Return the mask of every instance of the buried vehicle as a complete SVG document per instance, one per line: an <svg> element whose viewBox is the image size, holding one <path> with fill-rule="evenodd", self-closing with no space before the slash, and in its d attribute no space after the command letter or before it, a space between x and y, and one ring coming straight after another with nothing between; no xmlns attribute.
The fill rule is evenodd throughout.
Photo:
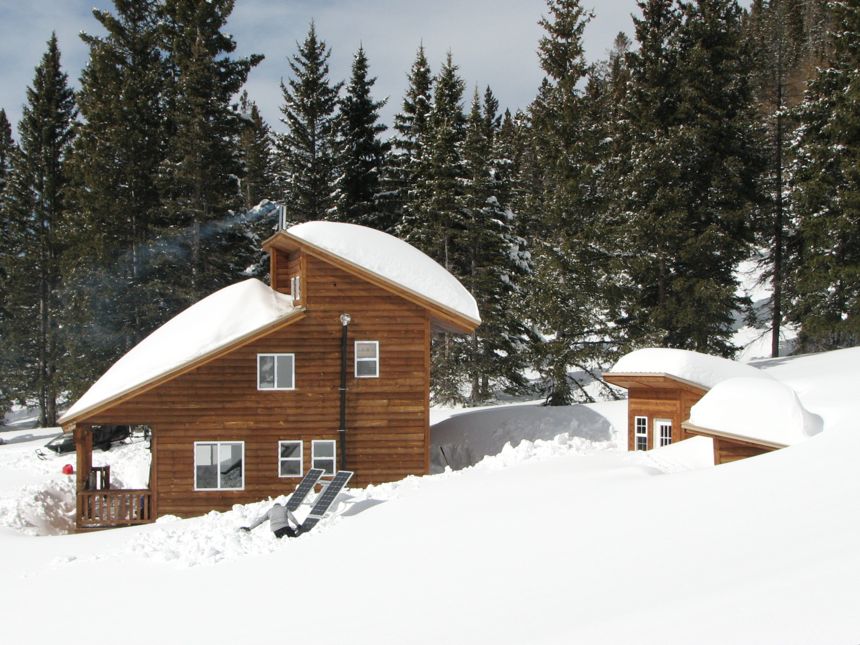
<svg viewBox="0 0 860 645"><path fill-rule="evenodd" d="M125 425L104 425L93 428L93 447L103 450L109 450L113 443L122 441L128 438L131 434L129 426ZM65 454L75 451L75 443L73 433L64 433L45 444L44 448L48 449L57 454Z"/></svg>

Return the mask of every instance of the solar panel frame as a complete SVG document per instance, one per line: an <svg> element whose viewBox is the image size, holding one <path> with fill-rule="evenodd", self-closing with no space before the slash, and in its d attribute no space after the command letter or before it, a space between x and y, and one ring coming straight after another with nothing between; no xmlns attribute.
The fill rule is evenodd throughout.
<svg viewBox="0 0 860 645"><path fill-rule="evenodd" d="M333 504L337 496L344 488L354 474L352 471L339 471L316 500L308 516L308 519L312 518L321 519Z"/></svg>
<svg viewBox="0 0 860 645"><path fill-rule="evenodd" d="M288 510L295 512L299 507L321 478L324 473L324 469L311 468L296 488L288 500L286 506Z"/></svg>

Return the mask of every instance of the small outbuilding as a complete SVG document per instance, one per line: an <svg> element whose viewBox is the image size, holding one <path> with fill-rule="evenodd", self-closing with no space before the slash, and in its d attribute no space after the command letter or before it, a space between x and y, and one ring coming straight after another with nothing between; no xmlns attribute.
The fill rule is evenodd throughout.
<svg viewBox="0 0 860 645"><path fill-rule="evenodd" d="M276 233L262 245L270 257L270 286L253 278L227 287L201 300L163 325L116 362L60 419L64 431L75 433L77 456L77 526L82 529L150 522L162 514L192 516L291 492L309 468L322 468L329 477L344 468L355 472L353 483L362 486L429 472L429 423L430 341L435 332L471 333L481 322L474 298L448 271L409 244L382 232L350 224L311 221ZM148 489L112 489L109 470L92 467L93 428L113 424L148 427L151 432L151 470Z"/></svg>

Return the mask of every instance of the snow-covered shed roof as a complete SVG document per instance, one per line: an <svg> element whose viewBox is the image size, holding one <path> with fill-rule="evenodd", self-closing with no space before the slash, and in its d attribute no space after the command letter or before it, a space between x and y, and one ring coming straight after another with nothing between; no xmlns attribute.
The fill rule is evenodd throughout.
<svg viewBox="0 0 860 645"><path fill-rule="evenodd" d="M63 415L59 422L65 423L139 388L185 368L288 318L303 309L294 307L291 296L278 293L260 281L252 278L226 287L208 296L180 313L150 334L122 357Z"/></svg>
<svg viewBox="0 0 860 645"><path fill-rule="evenodd" d="M705 389L710 389L726 379L739 377L771 379L769 375L754 367L728 359L687 350L664 348L646 348L631 352L620 359L606 376L635 375L668 376L678 380L693 384Z"/></svg>
<svg viewBox="0 0 860 645"><path fill-rule="evenodd" d="M312 247L322 250L398 286L403 289L453 312L477 325L481 319L475 299L453 275L427 255L406 242L384 232L355 224L321 221L312 221L293 226L281 233Z"/></svg>
<svg viewBox="0 0 860 645"><path fill-rule="evenodd" d="M690 420L683 425L693 430L750 441L777 448L792 445L822 431L822 419L805 408L792 388L773 379L739 377L726 380L716 385L698 402L692 406Z"/></svg>

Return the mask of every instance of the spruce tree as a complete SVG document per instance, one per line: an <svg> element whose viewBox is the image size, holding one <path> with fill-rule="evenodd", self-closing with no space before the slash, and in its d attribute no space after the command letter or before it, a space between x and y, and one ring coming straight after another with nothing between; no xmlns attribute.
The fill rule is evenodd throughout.
<svg viewBox="0 0 860 645"><path fill-rule="evenodd" d="M13 159L13 171L6 189L5 209L9 225L9 255L13 260L6 265L9 287L6 324L3 332L4 344L12 348L12 371L5 375L12 394L19 401L35 396L38 403L40 426L56 425L58 400L63 389L58 370L63 352L60 325L60 260L63 250L62 225L68 214L65 202L67 185L66 162L74 135L76 112L74 95L62 70L56 36L52 34L47 50L36 69L32 85L27 88L27 101L18 130L20 146Z"/></svg>
<svg viewBox="0 0 860 645"><path fill-rule="evenodd" d="M292 75L286 84L280 83L284 101L281 110L288 131L277 140L277 154L282 173L280 178L287 217L292 223L332 218L334 209L333 186L336 178L335 143L338 95L342 85L330 83L328 62L331 52L324 41L318 39L314 23L312 22L305 40L297 46L299 51L288 62Z"/></svg>
<svg viewBox="0 0 860 645"><path fill-rule="evenodd" d="M800 325L800 348L804 351L826 350L857 345L860 340L860 188L860 80L860 8L856 2L834 2L829 5L832 15L830 53L810 84L799 110L800 125L794 151L797 159L792 188L792 202L798 218L797 248L799 257L790 270L790 318Z"/></svg>
<svg viewBox="0 0 860 645"><path fill-rule="evenodd" d="M166 70L160 51L161 37L156 1L152 0L115 0L115 14L95 8L92 13L106 32L105 36L80 35L91 51L81 77L78 101L82 119L70 162L70 198L77 215L77 226L69 232L69 245L63 261L64 301L64 327L68 332L68 351L76 358L67 367L72 395L79 394L112 363L162 322L164 314L153 304L159 301L148 278L155 260L148 251L161 204L156 178L166 149L166 127L164 109Z"/></svg>
<svg viewBox="0 0 860 645"><path fill-rule="evenodd" d="M249 71L263 58L257 54L242 59L231 57L237 46L230 36L222 31L233 9L234 0L167 0L163 6L166 59L171 76L169 90L169 120L172 125L166 159L161 166L160 183L162 194L162 234L168 236L181 255L174 258L174 267L165 263L159 277L169 300L160 305L171 314L235 280L255 261L258 252L248 235L241 212L242 200L238 183L242 171L238 140L243 122L230 103L246 81Z"/></svg>
<svg viewBox="0 0 860 645"><path fill-rule="evenodd" d="M9 217L6 208L6 187L9 182L12 170L12 160L17 151L17 147L12 137L12 129L7 117L5 110L0 108L0 336L7 327L8 322L7 303L10 284L7 269L8 263L15 261L10 253L11 245ZM0 373L9 373L11 369L9 351L11 347L0 348ZM4 409L10 402L10 387L4 383L0 388L0 405Z"/></svg>
<svg viewBox="0 0 860 645"><path fill-rule="evenodd" d="M364 49L360 47L353 60L350 81L340 102L337 129L337 151L336 216L339 221L358 223L385 231L392 229L394 223L381 211L379 202L380 182L388 145L379 137L386 130L386 126L379 122L379 111L387 101L374 101L370 93L376 79L368 77L368 62Z"/></svg>

